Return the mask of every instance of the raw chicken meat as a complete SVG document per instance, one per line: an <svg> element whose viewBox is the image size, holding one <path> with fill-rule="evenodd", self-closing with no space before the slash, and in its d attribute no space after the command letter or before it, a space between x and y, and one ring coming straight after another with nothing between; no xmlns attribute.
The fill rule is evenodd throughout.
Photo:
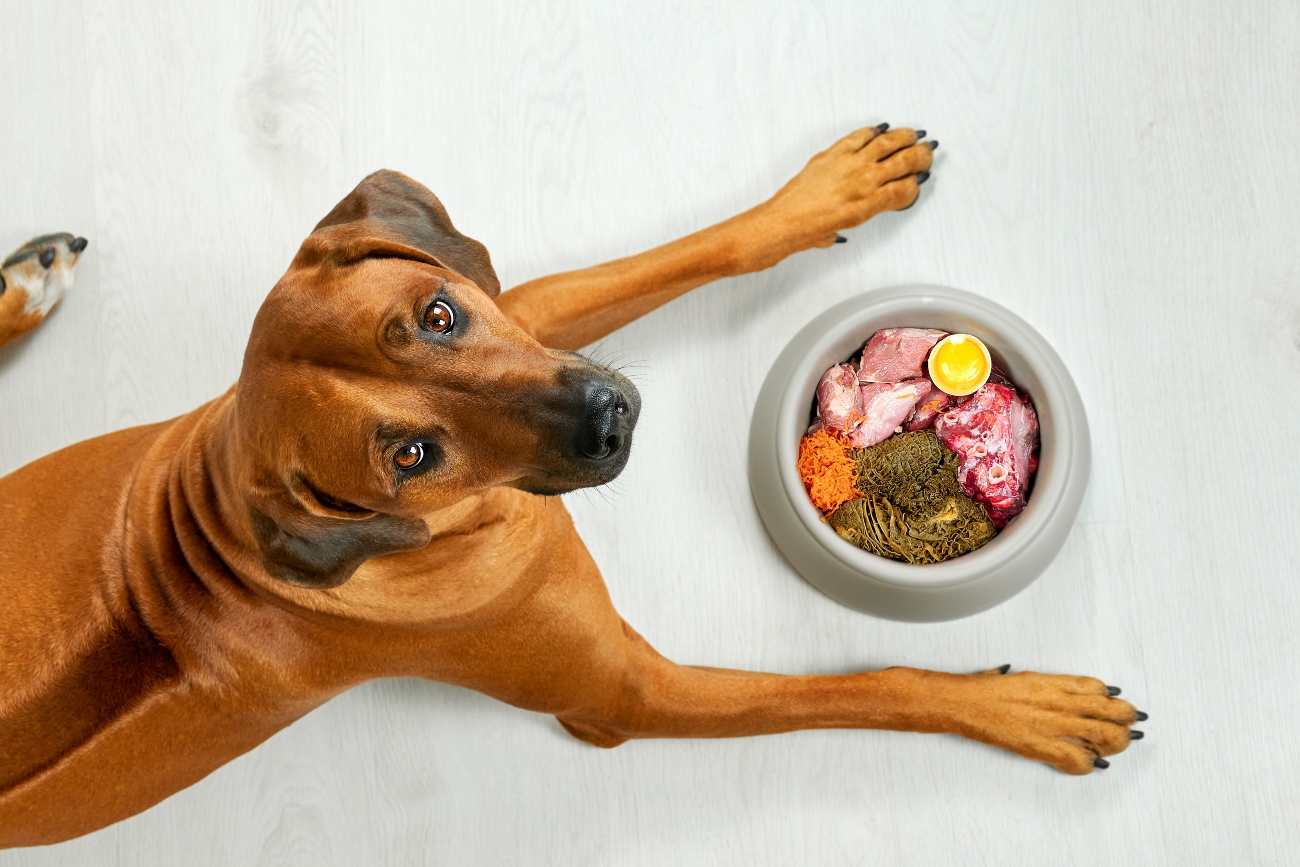
<svg viewBox="0 0 1300 867"><path fill-rule="evenodd" d="M937 416L948 408L952 398L937 388L932 388L929 394L918 400L911 416L904 422L903 427L905 431L914 431L927 429L932 427Z"/></svg>
<svg viewBox="0 0 1300 867"><path fill-rule="evenodd" d="M947 336L947 332L931 329L907 328L888 328L877 331L865 345L858 375L862 383L893 383L922 377L924 363L935 343Z"/></svg>
<svg viewBox="0 0 1300 867"><path fill-rule="evenodd" d="M893 383L871 383L860 386L860 391L865 419L852 431L848 443L855 448L866 448L881 442L897 431L919 400L930 392L932 384L926 379L915 379L907 382Z"/></svg>
<svg viewBox="0 0 1300 867"><path fill-rule="evenodd" d="M819 382L816 391L819 422L832 433L847 433L853 430L864 417L864 406L856 374L851 364L841 363L827 370Z"/></svg>
<svg viewBox="0 0 1300 867"><path fill-rule="evenodd" d="M960 457L958 480L964 493L983 504L995 526L1000 529L1025 507L1028 486L1038 463L1034 453L1038 439L1038 421L1031 404L1011 386L989 382L980 388L961 406L951 408L936 419L934 429L941 442Z"/></svg>

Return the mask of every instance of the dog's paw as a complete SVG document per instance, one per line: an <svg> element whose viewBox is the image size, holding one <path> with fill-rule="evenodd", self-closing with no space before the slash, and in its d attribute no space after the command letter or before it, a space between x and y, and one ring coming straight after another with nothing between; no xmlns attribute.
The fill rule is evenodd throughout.
<svg viewBox="0 0 1300 867"><path fill-rule="evenodd" d="M837 241L837 232L859 225L882 211L907 209L917 201L921 186L928 178L937 142L925 140L926 131L907 129L888 130L886 124L857 130L812 158L805 168L767 203L778 218L785 221L805 246L829 246Z"/></svg>
<svg viewBox="0 0 1300 867"><path fill-rule="evenodd" d="M0 345L30 331L40 324L72 285L77 262L88 243L85 239L65 233L37 237L19 248L0 265Z"/></svg>
<svg viewBox="0 0 1300 867"><path fill-rule="evenodd" d="M1121 752L1144 734L1130 729L1133 724L1147 717L1128 702L1118 698L1119 690L1094 678L1026 672L1005 675L1000 668L988 672L964 677L959 692L958 734L1049 764L1066 773L1079 775L1110 766L1106 758Z"/></svg>

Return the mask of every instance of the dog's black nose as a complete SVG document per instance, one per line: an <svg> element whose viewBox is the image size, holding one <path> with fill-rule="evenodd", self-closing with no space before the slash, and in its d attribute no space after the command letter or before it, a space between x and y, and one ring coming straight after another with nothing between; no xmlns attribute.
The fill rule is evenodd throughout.
<svg viewBox="0 0 1300 867"><path fill-rule="evenodd" d="M578 448L582 455L593 460L604 460L617 454L624 449L628 441L631 427L630 423L628 401L619 391L607 385L594 384L586 390L584 421L578 440Z"/></svg>
<svg viewBox="0 0 1300 867"><path fill-rule="evenodd" d="M69 245L69 250L74 254L80 254L88 245L88 240L83 237L76 237Z"/></svg>

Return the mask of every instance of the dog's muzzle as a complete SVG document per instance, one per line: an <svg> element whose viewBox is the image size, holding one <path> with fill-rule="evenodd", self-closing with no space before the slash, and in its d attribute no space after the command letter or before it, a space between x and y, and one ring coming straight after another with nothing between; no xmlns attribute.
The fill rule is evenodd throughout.
<svg viewBox="0 0 1300 867"><path fill-rule="evenodd" d="M557 495L581 488L603 485L619 475L629 459L633 434L640 409L640 396L633 384L618 372L583 361L582 367L572 366L560 374L559 387L542 393L541 409L533 418L539 429L541 446L537 455L536 472L521 479L516 486L531 493Z"/></svg>

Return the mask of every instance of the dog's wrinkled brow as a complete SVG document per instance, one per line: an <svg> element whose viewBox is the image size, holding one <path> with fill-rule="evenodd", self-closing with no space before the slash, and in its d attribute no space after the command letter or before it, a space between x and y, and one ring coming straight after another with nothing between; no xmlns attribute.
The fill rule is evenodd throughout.
<svg viewBox="0 0 1300 867"><path fill-rule="evenodd" d="M410 425L390 420L385 420L376 427L375 434L376 442L382 446L417 438L430 436L430 431L416 428Z"/></svg>

